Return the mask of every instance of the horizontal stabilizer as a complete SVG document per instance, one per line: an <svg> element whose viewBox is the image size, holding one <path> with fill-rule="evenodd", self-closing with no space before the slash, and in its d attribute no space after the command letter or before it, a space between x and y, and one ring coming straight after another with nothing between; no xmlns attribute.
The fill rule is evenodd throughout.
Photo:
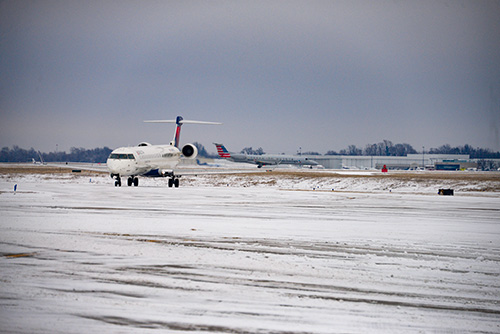
<svg viewBox="0 0 500 334"><path fill-rule="evenodd" d="M179 148L180 133L181 126L184 124L198 124L215 125L219 125L223 123L215 122L198 121L188 120L184 120L182 116L177 116L176 120L147 120L143 122L150 123L174 123L176 124L176 128L173 140L172 139L171 145L173 145L178 148Z"/></svg>
<svg viewBox="0 0 500 334"><path fill-rule="evenodd" d="M199 124L216 125L220 125L224 123L214 122L201 121L187 120L181 120L180 119L179 124ZM177 121L175 120L146 120L143 122L148 123L177 123Z"/></svg>

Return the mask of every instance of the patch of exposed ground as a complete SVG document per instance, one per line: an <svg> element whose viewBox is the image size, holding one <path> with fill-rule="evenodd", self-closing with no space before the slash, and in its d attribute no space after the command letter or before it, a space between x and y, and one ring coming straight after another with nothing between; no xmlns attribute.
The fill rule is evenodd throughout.
<svg viewBox="0 0 500 334"><path fill-rule="evenodd" d="M22 164L0 164L0 175L15 174L43 174L41 175L50 174L65 174L86 175L84 176L93 175L99 175L108 174L107 172L91 171L75 168L68 166L57 166Z"/></svg>

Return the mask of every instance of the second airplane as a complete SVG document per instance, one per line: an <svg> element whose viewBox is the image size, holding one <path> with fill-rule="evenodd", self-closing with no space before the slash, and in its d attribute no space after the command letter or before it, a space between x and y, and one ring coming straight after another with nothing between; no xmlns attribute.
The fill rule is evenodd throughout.
<svg viewBox="0 0 500 334"><path fill-rule="evenodd" d="M217 149L219 156L224 159L235 162L240 162L245 163L256 164L258 168L269 165L277 165L284 164L304 166L310 167L319 165L317 162L306 157L298 155L271 155L267 154L259 155L246 154L230 152L227 150L223 144L214 143Z"/></svg>

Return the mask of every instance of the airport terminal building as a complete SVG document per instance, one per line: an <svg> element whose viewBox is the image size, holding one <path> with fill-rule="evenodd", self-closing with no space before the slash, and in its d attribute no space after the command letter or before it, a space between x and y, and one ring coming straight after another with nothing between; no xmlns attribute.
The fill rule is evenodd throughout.
<svg viewBox="0 0 500 334"><path fill-rule="evenodd" d="M316 161L326 169L381 169L385 164L388 169L396 169L403 170L427 168L425 169L448 170L457 170L474 168L478 167L477 161L470 159L469 155L433 154L409 154L406 156L348 156L344 155L322 156L308 156L308 158Z"/></svg>

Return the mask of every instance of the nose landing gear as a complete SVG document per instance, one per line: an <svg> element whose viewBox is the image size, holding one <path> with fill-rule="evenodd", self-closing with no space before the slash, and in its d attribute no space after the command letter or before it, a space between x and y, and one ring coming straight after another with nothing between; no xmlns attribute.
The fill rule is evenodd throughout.
<svg viewBox="0 0 500 334"><path fill-rule="evenodd" d="M121 179L119 175L117 173L116 175L112 174L111 175L112 179L114 176L115 180L115 187L120 186L121 188Z"/></svg>

